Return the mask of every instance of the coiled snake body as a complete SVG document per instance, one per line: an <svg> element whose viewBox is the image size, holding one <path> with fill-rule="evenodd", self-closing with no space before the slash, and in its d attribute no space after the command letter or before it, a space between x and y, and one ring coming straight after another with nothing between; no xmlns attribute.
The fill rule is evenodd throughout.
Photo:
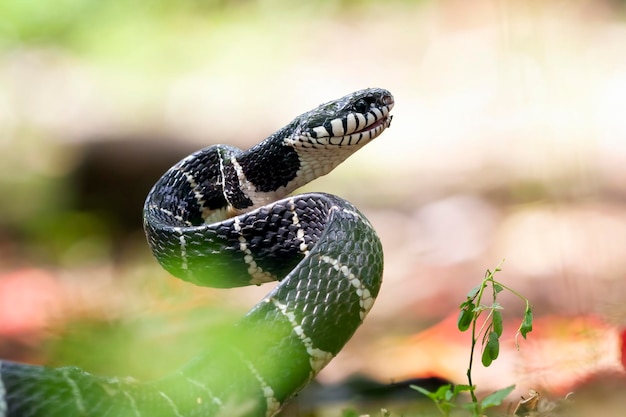
<svg viewBox="0 0 626 417"><path fill-rule="evenodd" d="M394 97L384 89L365 89L324 104L304 114L247 151L223 145L210 146L183 159L162 176L149 193L144 208L144 227L151 250L161 265L175 276L199 285L219 287L241 286L279 280L279 284L230 331L227 341L220 340L174 374L157 381L140 383L128 378L97 377L75 367L51 368L0 361L0 417L142 417L273 416L339 352L371 309L381 283L383 263L382 247L372 226L353 205L333 195L317 193L283 197L317 177L325 174L389 127Z"/></svg>

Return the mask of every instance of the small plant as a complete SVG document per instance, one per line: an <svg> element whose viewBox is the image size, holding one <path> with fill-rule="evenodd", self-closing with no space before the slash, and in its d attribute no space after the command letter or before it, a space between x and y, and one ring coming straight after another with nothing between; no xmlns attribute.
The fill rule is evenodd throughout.
<svg viewBox="0 0 626 417"><path fill-rule="evenodd" d="M495 274L500 271L501 262L493 271L487 270L485 276L480 284L470 290L465 301L459 306L460 310L457 322L457 328L463 332L471 328L472 338L467 376L468 384L462 384L453 386L450 384L442 386L436 391L432 392L415 385L410 387L430 398L444 416L449 416L452 409L457 408L456 399L461 392L469 392L472 402L460 406L469 410L473 417L481 417L487 408L500 405L515 387L514 385L499 390L480 400L476 396L476 388L472 380L472 371L476 347L480 340L482 348L481 363L487 368L499 355L500 344L499 340L503 332L502 306L497 302L497 295L504 290L511 292L525 302L525 312L515 338L516 347L520 349L517 341L520 334L524 339L532 329L532 310L528 299L512 289L494 279ZM491 305L483 304L483 297L487 288L491 286L492 301ZM486 316L479 325L479 318L485 314Z"/></svg>

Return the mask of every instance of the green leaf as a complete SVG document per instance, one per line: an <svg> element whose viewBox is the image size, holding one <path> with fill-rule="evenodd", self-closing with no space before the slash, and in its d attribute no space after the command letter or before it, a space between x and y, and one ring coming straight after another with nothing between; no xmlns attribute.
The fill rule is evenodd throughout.
<svg viewBox="0 0 626 417"><path fill-rule="evenodd" d="M473 300L480 291L481 288L483 284L482 283L474 287L468 292L467 296L468 300Z"/></svg>
<svg viewBox="0 0 626 417"><path fill-rule="evenodd" d="M462 332L467 330L470 326L474 317L474 313L473 311L475 307L473 303L470 303L464 307L459 313L457 324L457 328Z"/></svg>
<svg viewBox="0 0 626 417"><path fill-rule="evenodd" d="M486 349L484 349L481 357L481 361L484 367L489 367L491 364L493 360L488 350Z"/></svg>
<svg viewBox="0 0 626 417"><path fill-rule="evenodd" d="M483 399L481 403L481 408L484 409L495 406L501 405L505 398L512 392L516 385L512 385L494 392Z"/></svg>
<svg viewBox="0 0 626 417"><path fill-rule="evenodd" d="M497 333L494 330L489 333L488 339L483 351L482 358L482 362L485 367L489 367L493 360L497 359L499 352L499 341Z"/></svg>
<svg viewBox="0 0 626 417"><path fill-rule="evenodd" d="M444 399L448 397L448 394L451 390L452 385L450 384L445 384L447 385L440 386L436 392L435 393L436 396L441 399Z"/></svg>
<svg viewBox="0 0 626 417"><path fill-rule="evenodd" d="M495 283L493 285L494 292L497 293L495 294L499 293L505 289L499 284Z"/></svg>
<svg viewBox="0 0 626 417"><path fill-rule="evenodd" d="M478 402L474 403L475 402L468 402L470 403L465 403L461 405L461 407L469 411L471 416L472 417L484 417L484 416Z"/></svg>
<svg viewBox="0 0 626 417"><path fill-rule="evenodd" d="M451 387L451 384L445 384L447 385L440 386L437 391L433 392L429 391L422 387L415 385L410 385L410 388L415 390L428 397L434 401L434 402L438 402L446 398L446 393L450 391Z"/></svg>
<svg viewBox="0 0 626 417"><path fill-rule="evenodd" d="M522 323L519 329L519 331L523 338L526 339L526 335L530 332L532 331L532 324L533 318L532 311L529 305L527 305L524 315Z"/></svg>
<svg viewBox="0 0 626 417"><path fill-rule="evenodd" d="M434 399L435 393L427 390L427 389L424 388L416 385L410 385L410 388L417 391L422 394L432 399Z"/></svg>
<svg viewBox="0 0 626 417"><path fill-rule="evenodd" d="M492 359L495 360L499 355L499 336L495 331L491 331L489 335L489 340L487 344L487 347L490 352Z"/></svg>
<svg viewBox="0 0 626 417"><path fill-rule="evenodd" d="M493 310L492 320L493 330L498 336L502 336L503 330L503 320L501 312L497 310Z"/></svg>
<svg viewBox="0 0 626 417"><path fill-rule="evenodd" d="M457 384L459 385L455 385L453 390L454 392L454 394L458 394L461 392L467 391L471 391L474 387L471 386L466 384Z"/></svg>

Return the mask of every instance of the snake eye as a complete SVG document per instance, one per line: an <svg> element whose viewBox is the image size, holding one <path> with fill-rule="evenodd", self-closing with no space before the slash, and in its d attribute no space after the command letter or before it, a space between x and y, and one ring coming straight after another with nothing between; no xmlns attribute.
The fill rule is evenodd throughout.
<svg viewBox="0 0 626 417"><path fill-rule="evenodd" d="M368 102L364 99L360 99L355 103L354 108L358 113L364 113L368 111L369 110L369 106Z"/></svg>

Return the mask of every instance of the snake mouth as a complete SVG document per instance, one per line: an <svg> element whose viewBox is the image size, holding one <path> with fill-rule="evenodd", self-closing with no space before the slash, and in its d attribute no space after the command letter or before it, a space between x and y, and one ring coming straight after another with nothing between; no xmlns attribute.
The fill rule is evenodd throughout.
<svg viewBox="0 0 626 417"><path fill-rule="evenodd" d="M315 148L319 146L328 147L347 147L362 146L379 136L384 130L390 126L393 116L388 113L392 106L387 106L382 109L376 109L379 113L377 119L366 125L367 119L363 114L357 113L351 113L343 119L336 119L322 126L314 128L311 133L300 139L299 145L303 147L311 147Z"/></svg>
<svg viewBox="0 0 626 417"><path fill-rule="evenodd" d="M363 145L380 135L391 123L392 117L390 113L395 104L393 96L386 90L380 89L366 89L347 96L334 102L321 105L313 112L313 116L307 114L305 119L295 133L294 138L290 143L304 148L309 148Z"/></svg>
<svg viewBox="0 0 626 417"><path fill-rule="evenodd" d="M383 127L386 128L390 127L390 126L393 116L388 114L370 125L354 131L350 134L356 134L363 133L369 131L371 131L381 126L385 126Z"/></svg>

